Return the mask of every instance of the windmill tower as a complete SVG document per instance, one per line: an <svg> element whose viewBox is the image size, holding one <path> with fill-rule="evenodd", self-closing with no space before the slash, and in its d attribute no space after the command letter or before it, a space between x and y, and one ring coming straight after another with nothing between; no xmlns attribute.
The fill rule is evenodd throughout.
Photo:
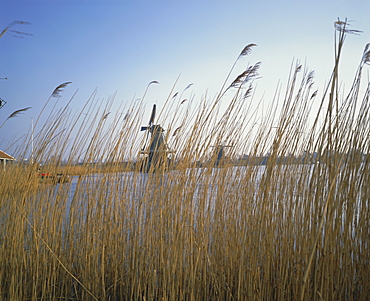
<svg viewBox="0 0 370 301"><path fill-rule="evenodd" d="M169 149L164 134L164 129L158 124L154 124L155 117L156 113L156 106L154 103L148 126L142 126L140 131L147 131L147 135L146 137L144 146L140 153L140 154L145 155L145 157L140 168L141 171L144 172L163 170L167 170L170 162L169 154L174 152ZM150 138L148 146L146 145L148 140L150 134Z"/></svg>
<svg viewBox="0 0 370 301"><path fill-rule="evenodd" d="M214 165L216 167L218 167L223 164L222 163L224 158L224 149L229 147L233 147L233 145L224 145L218 144L214 146L210 146L215 148L215 152L213 158L215 158Z"/></svg>

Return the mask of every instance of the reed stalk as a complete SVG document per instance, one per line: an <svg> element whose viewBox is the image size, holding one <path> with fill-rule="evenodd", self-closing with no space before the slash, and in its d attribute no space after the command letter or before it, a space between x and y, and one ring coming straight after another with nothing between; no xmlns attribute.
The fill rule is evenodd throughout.
<svg viewBox="0 0 370 301"><path fill-rule="evenodd" d="M369 62L369 47L366 47L351 89L343 100L339 86L339 58L346 34L350 33L347 22L337 22L339 37L333 74L322 96L313 89L313 73L298 63L293 64L286 89L280 97L279 88L264 116L257 116L259 108L254 106L253 84L259 64L249 67L228 86L231 72L215 100L201 99L198 104L195 95L185 98L182 93L174 96L173 89L158 121L168 130L167 137L170 147L176 150L170 170L142 173L137 163L144 138L139 133L145 104L135 102L116 113L111 112L114 96L106 101L97 99L95 91L80 112L73 113L68 109L73 100L63 107L53 106L45 123L35 134L35 163L29 165L11 164L0 175L0 300L289 300L366 300L370 292L369 280L369 195L370 163L369 159L370 83L363 83L362 71ZM71 182L61 184L39 180L39 172L64 173L73 177ZM20 158L29 155L30 133L17 151ZM219 163L213 146L228 145ZM321 124L319 116L323 107L329 107ZM312 102L320 97L319 111L315 112ZM151 91L147 88L143 98L148 99ZM361 93L360 84L366 84L365 92ZM221 98L226 107L219 106ZM37 162L43 162L40 171Z"/></svg>

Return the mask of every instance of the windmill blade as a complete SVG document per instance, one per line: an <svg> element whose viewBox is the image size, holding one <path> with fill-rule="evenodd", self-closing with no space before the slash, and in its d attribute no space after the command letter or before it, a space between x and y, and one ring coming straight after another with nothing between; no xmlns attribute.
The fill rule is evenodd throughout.
<svg viewBox="0 0 370 301"><path fill-rule="evenodd" d="M140 131L145 131L149 129L149 127L147 126L142 126Z"/></svg>
<svg viewBox="0 0 370 301"><path fill-rule="evenodd" d="M152 125L154 122L156 111L156 104L154 104L153 107L151 115L149 122L149 125Z"/></svg>

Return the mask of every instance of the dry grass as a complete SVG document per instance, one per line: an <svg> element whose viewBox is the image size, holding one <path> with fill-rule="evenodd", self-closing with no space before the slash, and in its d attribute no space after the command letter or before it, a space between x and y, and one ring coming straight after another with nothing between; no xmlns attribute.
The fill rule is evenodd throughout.
<svg viewBox="0 0 370 301"><path fill-rule="evenodd" d="M369 105L370 85L362 96L358 93L362 70L369 55L365 53L350 93L344 100L338 90L337 65L328 87L330 93L324 93L318 116L324 106L328 107L323 124L318 117L311 125L309 117L312 101L318 94L312 90L312 74L297 64L293 69L280 114L276 113L276 98L253 137L251 133L257 119L248 98L257 66L250 67L227 89L222 88L217 99L211 102L204 100L196 107L191 97L187 101L180 95L173 115L173 101L166 105L161 116L168 126L171 146L178 150L174 157L177 167L171 171L145 174L139 172L137 167L119 163L137 155L141 145L138 135L143 103L126 108L127 114L117 114L109 125L106 118L113 102L98 107L93 94L80 113L72 116L67 107L53 110L44 126L36 135L35 161L49 163L44 168L52 173L63 172L77 175L71 183L60 185L44 185L36 176L37 165L10 167L0 175L0 295L2 300L321 300L366 300L370 293L369 275L370 271L369 229L370 211ZM218 168L212 168L211 145L232 144L228 151L229 158L246 152L253 156L271 152L266 165L231 166L229 161ZM317 152L318 156L307 164L293 164L293 155ZM340 50L346 30L338 30ZM226 98L229 104L221 115L220 104ZM204 168L194 168L197 160L208 163ZM18 149L19 154L26 154L30 149ZM103 167L92 163L103 161L107 163ZM78 160L83 160L84 166L75 166ZM62 167L61 161L66 158L69 163ZM338 51L336 64L341 56ZM231 88L234 93L229 99Z"/></svg>

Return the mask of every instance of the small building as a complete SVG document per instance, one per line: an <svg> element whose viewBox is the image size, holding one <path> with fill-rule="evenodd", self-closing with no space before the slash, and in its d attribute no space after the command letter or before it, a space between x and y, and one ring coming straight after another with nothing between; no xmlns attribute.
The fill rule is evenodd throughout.
<svg viewBox="0 0 370 301"><path fill-rule="evenodd" d="M6 153L5 152L0 150L0 162L3 166L3 167L5 171L5 167L7 163L7 161L14 161L15 159L15 158Z"/></svg>

